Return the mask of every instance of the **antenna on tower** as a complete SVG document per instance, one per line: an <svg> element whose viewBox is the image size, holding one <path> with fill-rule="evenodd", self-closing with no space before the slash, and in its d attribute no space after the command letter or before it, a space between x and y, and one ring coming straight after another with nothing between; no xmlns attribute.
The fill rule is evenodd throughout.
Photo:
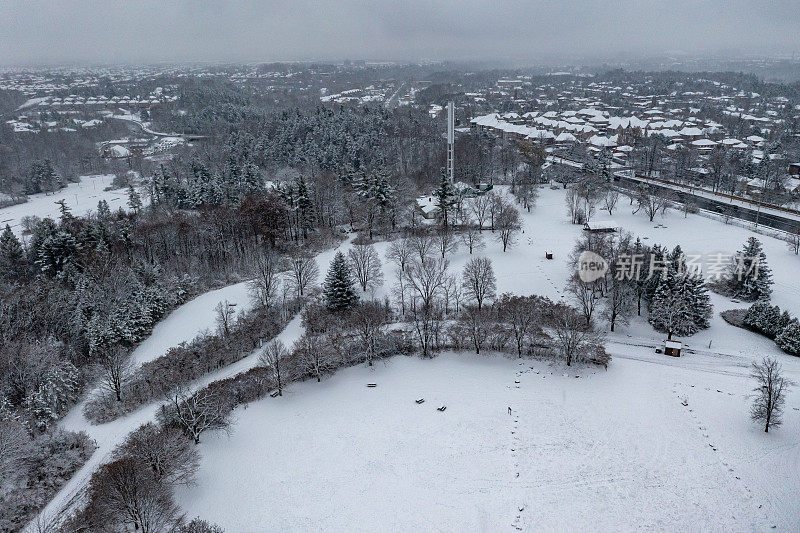
<svg viewBox="0 0 800 533"><path fill-rule="evenodd" d="M454 102L450 101L447 105L447 117L448 121L447 130L447 176L450 182L454 184L454 119L455 121L454 112Z"/></svg>

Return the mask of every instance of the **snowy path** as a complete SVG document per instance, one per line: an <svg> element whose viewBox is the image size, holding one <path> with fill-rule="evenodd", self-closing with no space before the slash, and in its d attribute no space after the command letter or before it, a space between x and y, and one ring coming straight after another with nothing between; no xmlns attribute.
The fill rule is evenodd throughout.
<svg viewBox="0 0 800 533"><path fill-rule="evenodd" d="M163 399L146 405L126 416L105 424L93 424L84 417L83 409L91 392L60 421L59 427L71 431L84 431L96 442L97 448L90 458L59 491L39 515L47 520L59 517L81 499L93 473L110 459L111 452L133 431L142 425L154 419ZM247 290L247 281L207 292L180 306L155 327L151 336L140 344L131 356L135 367L162 355L170 348L189 341L215 326L215 308L217 304L226 300L236 304L239 313L250 308L251 304ZM257 365L261 349L257 349L241 360L202 377L190 384L188 391L195 391L214 381L228 378L247 371ZM293 318L276 338L289 346L303 334L300 314ZM337 249L346 251L352 240L347 240L336 248L319 253L316 258L322 272L326 271ZM28 533L34 533L36 518L25 528Z"/></svg>

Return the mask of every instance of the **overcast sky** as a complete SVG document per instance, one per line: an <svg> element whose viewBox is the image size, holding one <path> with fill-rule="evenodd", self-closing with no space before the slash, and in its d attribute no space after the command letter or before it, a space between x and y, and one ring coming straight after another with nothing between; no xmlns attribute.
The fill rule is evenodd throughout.
<svg viewBox="0 0 800 533"><path fill-rule="evenodd" d="M122 1L66 0L30 1L0 0L0 64L105 63L141 63L165 61L241 61L369 59L402 60L435 59L521 61L533 64L545 58L587 56L603 57L659 55L664 53L709 54L728 52L739 54L800 53L800 8L797 1L691 0L564 0L547 2L512 0L352 0L324 1L296 0L204 1L134 0Z"/></svg>

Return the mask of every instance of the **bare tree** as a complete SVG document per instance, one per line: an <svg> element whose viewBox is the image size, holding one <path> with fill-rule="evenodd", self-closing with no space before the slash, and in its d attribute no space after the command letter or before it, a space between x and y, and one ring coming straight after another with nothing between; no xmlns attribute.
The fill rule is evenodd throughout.
<svg viewBox="0 0 800 533"><path fill-rule="evenodd" d="M131 365L129 359L129 355L124 349L117 345L107 349L100 354L99 363L101 374L100 384L101 388L115 397L116 401L121 401L123 387L127 384L131 371Z"/></svg>
<svg viewBox="0 0 800 533"><path fill-rule="evenodd" d="M496 279L490 258L474 258L468 261L463 271L462 278L462 283L466 297L476 301L478 309L481 310L483 305L484 300L494 298L496 289Z"/></svg>
<svg viewBox="0 0 800 533"><path fill-rule="evenodd" d="M162 406L162 418L165 422L173 424L178 427L197 444L199 444L201 433L210 430L227 430L229 426L229 415L227 410L223 408L222 403L217 394L206 388L192 394L182 387L178 387L172 398L170 406Z"/></svg>
<svg viewBox="0 0 800 533"><path fill-rule="evenodd" d="M277 387L279 396L282 396L282 374L285 366L285 362L289 355L288 351L280 340L274 340L269 342L259 357L260 364L268 369L272 375Z"/></svg>
<svg viewBox="0 0 800 533"><path fill-rule="evenodd" d="M485 343L489 335L487 311L471 305L465 307L459 318L461 325L466 328L470 340L478 355L480 354L481 349Z"/></svg>
<svg viewBox="0 0 800 533"><path fill-rule="evenodd" d="M620 195L618 190L610 186L606 191L603 200L603 209L609 212L609 216L613 215L613 211L617 204Z"/></svg>
<svg viewBox="0 0 800 533"><path fill-rule="evenodd" d="M581 361L594 352L596 347L603 344L603 336L590 328L581 326L577 310L570 308L557 316L554 321L553 328L555 335L555 343L559 353L569 367L573 361Z"/></svg>
<svg viewBox="0 0 800 533"><path fill-rule="evenodd" d="M410 239L410 245L420 262L425 262L433 253L436 247L436 245L431 235L426 231L420 231L412 236Z"/></svg>
<svg viewBox="0 0 800 533"><path fill-rule="evenodd" d="M365 354L365 360L369 366L373 366L373 361L377 353L377 340L388 320L388 313L386 307L376 302L364 302L352 309L351 316L363 346Z"/></svg>
<svg viewBox="0 0 800 533"><path fill-rule="evenodd" d="M413 261L408 267L406 271L406 276L409 287L419 300L423 308L431 307L435 298L441 294L446 278L449 262L443 259L429 259L424 262Z"/></svg>
<svg viewBox="0 0 800 533"><path fill-rule="evenodd" d="M478 230L482 231L486 222L489 217L490 208L492 201L492 195L486 194L475 197L470 203L470 207L473 215L478 226Z"/></svg>
<svg viewBox="0 0 800 533"><path fill-rule="evenodd" d="M511 326L518 354L518 357L522 357L526 340L540 317L535 301L532 297L515 296L510 294L503 294L498 302L496 303L500 319L506 322Z"/></svg>
<svg viewBox="0 0 800 533"><path fill-rule="evenodd" d="M440 229L434 238L434 240L436 247L441 254L441 257L444 259L448 253L454 253L458 247L458 238L450 226Z"/></svg>
<svg viewBox="0 0 800 533"><path fill-rule="evenodd" d="M581 206L581 197L576 187L573 186L569 188L566 194L566 198L567 210L572 224L581 224L586 221L585 213Z"/></svg>
<svg viewBox="0 0 800 533"><path fill-rule="evenodd" d="M354 273L364 293L369 289L373 289L379 286L383 283L383 274L382 267L379 256L373 245L367 244L354 244L348 252L348 256Z"/></svg>
<svg viewBox="0 0 800 533"><path fill-rule="evenodd" d="M411 299L409 307L410 308L414 330L418 340L422 357L426 358L430 356L432 351L432 345L438 337L442 326L442 313L438 300L435 296L429 305L425 306L419 296L415 295Z"/></svg>
<svg viewBox="0 0 800 533"><path fill-rule="evenodd" d="M393 241L389 246L387 253L386 258L394 263L400 271L405 271L405 269L411 260L415 252L410 239L406 238L401 238Z"/></svg>
<svg viewBox="0 0 800 533"><path fill-rule="evenodd" d="M797 225L787 232L786 237L787 244L790 250L795 254L800 254L800 225Z"/></svg>
<svg viewBox="0 0 800 533"><path fill-rule="evenodd" d="M393 292L396 299L400 304L401 310L401 315L406 316L407 292L407 277L405 271L399 268L395 270L395 283L393 287Z"/></svg>
<svg viewBox="0 0 800 533"><path fill-rule="evenodd" d="M612 277L608 286L607 296L604 301L604 305L602 316L608 320L610 325L610 331L615 331L615 326L618 321L626 325L633 312L636 294L633 284L628 280L622 280Z"/></svg>
<svg viewBox="0 0 800 533"><path fill-rule="evenodd" d="M230 335L235 313L235 303L230 303L227 299L218 303L215 309L217 328L222 337L226 338Z"/></svg>
<svg viewBox="0 0 800 533"><path fill-rule="evenodd" d="M262 306L268 307L277 294L280 280L280 273L286 269L285 263L279 255L271 249L267 249L262 251L256 260L255 271L255 276L250 285L251 292Z"/></svg>
<svg viewBox="0 0 800 533"><path fill-rule="evenodd" d="M642 208L652 223L656 215L660 209L663 215L668 207L669 202L667 197L657 191L650 191L647 187L643 187L639 192L637 199L637 211Z"/></svg>
<svg viewBox="0 0 800 533"><path fill-rule="evenodd" d="M423 357L428 357L431 352L431 342L437 339L441 329L442 314L439 304L448 276L448 261L441 258L428 258L423 261L414 260L409 265L406 271L406 277L410 294L409 305L415 330Z"/></svg>
<svg viewBox="0 0 800 533"><path fill-rule="evenodd" d="M465 210L461 215L460 219L461 239L463 243L467 246L470 254L472 254L474 250L478 250L484 248L484 243L481 232L468 213Z"/></svg>
<svg viewBox="0 0 800 533"><path fill-rule="evenodd" d="M497 210L494 220L494 226L499 230L498 239L503 245L503 251L506 252L508 247L516 243L516 238L522 227L519 212L512 204L506 201L502 201Z"/></svg>
<svg viewBox="0 0 800 533"><path fill-rule="evenodd" d="M587 326L591 324L591 320L594 312L601 298L601 294L597 282L585 282L581 280L577 272L569 279L565 290L573 295L574 300L578 303L579 307L583 314Z"/></svg>
<svg viewBox="0 0 800 533"><path fill-rule="evenodd" d="M308 373L315 377L320 383L322 374L336 367L335 361L331 359L329 348L321 338L315 335L305 334L294 344L293 349L299 356L300 361L303 365Z"/></svg>
<svg viewBox="0 0 800 533"><path fill-rule="evenodd" d="M144 471L135 459L126 457L105 464L93 475L90 485L90 508L86 511L98 530L116 531L124 528L115 527L115 525L132 526L133 530L149 533L156 533L164 531L172 531L179 523L178 508L175 504L168 486L155 480Z"/></svg>
<svg viewBox="0 0 800 533"><path fill-rule="evenodd" d="M187 485L192 483L200 461L199 452L185 439L179 438L179 430L175 428L163 428L153 423L149 422L132 433L125 442L113 452L114 459L121 459L127 457L133 458L142 466L142 470L149 471L156 480L172 485Z"/></svg>
<svg viewBox="0 0 800 533"><path fill-rule="evenodd" d="M786 391L794 383L784 377L780 363L774 358L764 357L760 363L753 362L751 376L757 381L757 385L754 389L753 402L751 409L751 418L764 424L764 431L768 432L770 428L781 424Z"/></svg>
<svg viewBox="0 0 800 533"><path fill-rule="evenodd" d="M297 251L290 255L289 264L289 281L295 290L296 296L303 296L308 287L314 283L319 275L319 268L314 257L301 251Z"/></svg>
<svg viewBox="0 0 800 533"><path fill-rule="evenodd" d="M458 313L463 293L461 285L455 275L447 275L443 288L443 301L444 307L443 311L446 316L452 313Z"/></svg>

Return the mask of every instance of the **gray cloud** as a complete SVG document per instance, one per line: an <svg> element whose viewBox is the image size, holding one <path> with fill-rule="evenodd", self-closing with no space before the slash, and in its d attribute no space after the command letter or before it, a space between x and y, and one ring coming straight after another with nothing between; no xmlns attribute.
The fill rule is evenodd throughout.
<svg viewBox="0 0 800 533"><path fill-rule="evenodd" d="M616 1L424 0L259 1L243 0L213 2L153 0L129 1L65 0L57 1L9 1L0 2L0 64L160 62L164 61L261 61L302 59L476 59L535 62L545 58L587 56L603 57L652 55L665 53L712 54L727 51L745 55L800 51L800 13L796 1L620 0Z"/></svg>

